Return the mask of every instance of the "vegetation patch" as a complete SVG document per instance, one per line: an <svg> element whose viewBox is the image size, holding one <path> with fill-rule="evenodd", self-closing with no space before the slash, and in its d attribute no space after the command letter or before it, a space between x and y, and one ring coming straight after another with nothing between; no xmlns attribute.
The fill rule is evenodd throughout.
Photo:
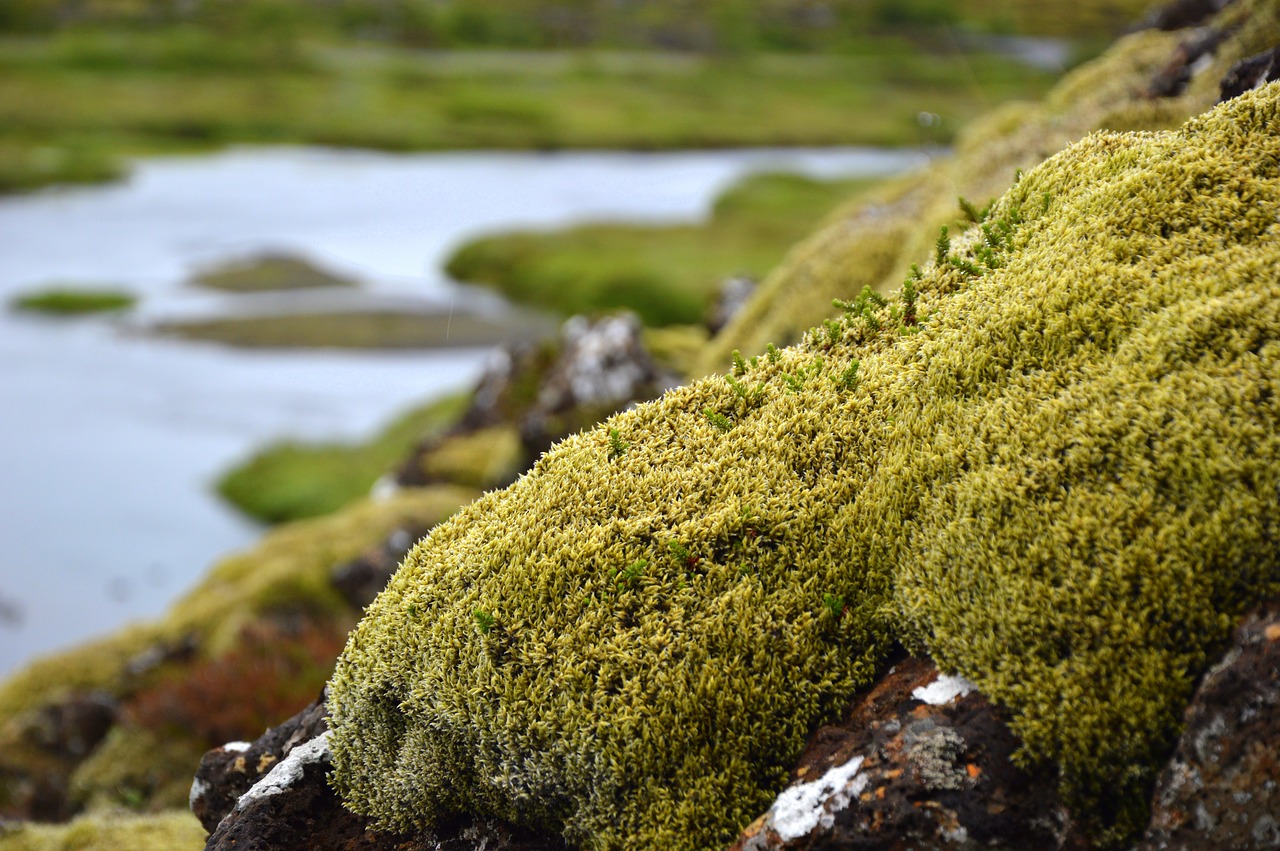
<svg viewBox="0 0 1280 851"><path fill-rule="evenodd" d="M246 348L423 349L493 346L515 339L532 339L555 330L555 323L548 317L535 314L520 314L505 318L492 318L475 314L423 313L380 311L352 311L239 316L200 320L169 321L154 326L155 333Z"/></svg>
<svg viewBox="0 0 1280 851"><path fill-rule="evenodd" d="M558 831L587 848L720 848L770 803L812 729L870 681L895 640L922 647L1009 709L1025 760L1055 766L1068 801L1102 846L1123 844L1145 822L1143 795L1175 735L1192 686L1244 608L1280 590L1271 543L1280 532L1280 168L1280 83L1228 103L1174 133L1093 135L1027 174L968 231L936 241L937 259L892 298L869 292L841 303L838 318L807 333L799 345L735 363L735 375L705 378L556 445L514 486L473 503L419 544L351 637L330 685L336 784L349 806L393 826L427 827L460 811L485 813Z"/></svg>
<svg viewBox="0 0 1280 851"><path fill-rule="evenodd" d="M439 432L454 421L466 406L466 397L459 395L444 398L406 412L369 441L356 444L314 444L283 442L265 448L221 477L216 487L220 495L249 516L271 523L276 523L328 514L367 496L377 480L395 467L424 439Z"/></svg>
<svg viewBox="0 0 1280 851"><path fill-rule="evenodd" d="M94 289L58 286L35 292L19 295L11 300L10 305L12 310L62 316L76 316L89 314L121 312L134 306L137 300L135 296L122 290L106 289Z"/></svg>
<svg viewBox="0 0 1280 851"><path fill-rule="evenodd" d="M192 283L201 287L231 292L287 291L291 290L357 286L358 281L322 269L302 258L280 254L268 254L240 260L204 269L193 277Z"/></svg>
<svg viewBox="0 0 1280 851"><path fill-rule="evenodd" d="M52 848L61 851L101 851L105 849L130 849L134 851L198 851L203 848L208 837L201 823L185 807L148 815L141 815L123 812L97 812L81 816L67 824L52 825L25 823L0 827L0 848L4 851L47 851Z"/></svg>
<svg viewBox="0 0 1280 851"><path fill-rule="evenodd" d="M699 225L661 227L619 224L588 225L557 232L527 232L487 236L460 247L449 260L445 269L458 280L491 285L514 301L555 309L567 315L621 308L635 310L648 326L700 323L710 302L725 278L736 274L759 278L780 262L788 248L815 228L827 213L873 182L869 180L820 180L792 174L762 174L746 178L716 199L709 221Z"/></svg>

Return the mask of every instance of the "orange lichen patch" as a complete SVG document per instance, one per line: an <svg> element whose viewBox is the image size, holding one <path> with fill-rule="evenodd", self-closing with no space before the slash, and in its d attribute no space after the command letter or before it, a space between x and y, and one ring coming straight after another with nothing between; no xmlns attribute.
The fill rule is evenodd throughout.
<svg viewBox="0 0 1280 851"><path fill-rule="evenodd" d="M1280 640L1280 623L1276 623L1267 626L1264 631L1265 640L1272 641Z"/></svg>

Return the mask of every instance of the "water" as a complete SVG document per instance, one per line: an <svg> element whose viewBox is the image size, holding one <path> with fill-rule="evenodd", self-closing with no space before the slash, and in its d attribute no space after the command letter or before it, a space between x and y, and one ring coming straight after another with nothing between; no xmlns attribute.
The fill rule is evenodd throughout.
<svg viewBox="0 0 1280 851"><path fill-rule="evenodd" d="M250 545L262 531L221 504L209 486L219 473L266 441L283 438L358 439L405 407L474 382L485 353L474 349L411 353L246 351L140 336L107 319L51 320L0 313L0 675L32 656L158 614L220 556ZM208 156L141 161L121 184L0 199L0 299L56 282L126 288L143 298L133 321L194 312L229 312L238 297L203 293L183 285L193 270L216 261L267 251L288 251L360 278L371 295L405 304L475 303L477 297L446 280L439 268L452 247L481 232L512 227L556 227L585 220L694 221L705 216L716 193L749 171L781 169L826 176L892 173L920 163L919 154L848 149L637 154L613 153L399 155L280 148L236 149Z"/></svg>

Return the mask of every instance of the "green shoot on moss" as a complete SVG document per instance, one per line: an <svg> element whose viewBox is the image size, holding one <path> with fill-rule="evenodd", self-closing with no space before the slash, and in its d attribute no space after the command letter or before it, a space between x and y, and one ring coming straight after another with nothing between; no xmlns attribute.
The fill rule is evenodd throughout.
<svg viewBox="0 0 1280 851"><path fill-rule="evenodd" d="M844 611L845 603L843 595L836 595L825 593L823 596L823 606L829 611L833 618L839 620Z"/></svg>
<svg viewBox="0 0 1280 851"><path fill-rule="evenodd" d="M723 432L728 432L732 426L731 421L725 416L707 406L703 412L708 421L719 430Z"/></svg>
<svg viewBox="0 0 1280 851"><path fill-rule="evenodd" d="M482 610L477 609L473 612L473 616L476 623L477 630L482 634L489 634L495 625L496 621L493 615Z"/></svg>
<svg viewBox="0 0 1280 851"><path fill-rule="evenodd" d="M936 264L940 266L945 264L950 253L951 247L948 227L944 224L940 229L940 233L935 244L935 256Z"/></svg>
<svg viewBox="0 0 1280 851"><path fill-rule="evenodd" d="M739 350L735 349L732 353L733 375L739 377L745 375L748 369L748 364Z"/></svg>
<svg viewBox="0 0 1280 851"><path fill-rule="evenodd" d="M780 358L780 352L774 344L770 342L767 344L766 349L767 358L771 364L776 364Z"/></svg>
<svg viewBox="0 0 1280 851"><path fill-rule="evenodd" d="M621 438L618 428L609 428L609 440L610 446L608 456L609 460L615 460L623 456L629 447L629 444Z"/></svg>
<svg viewBox="0 0 1280 851"><path fill-rule="evenodd" d="M854 390L858 385L858 370L860 365L860 361L854 360L847 369L843 371L840 375L831 379L840 387L847 390Z"/></svg>
<svg viewBox="0 0 1280 851"><path fill-rule="evenodd" d="M620 572L615 569L614 572L616 589L620 590L634 586L641 576L645 568L648 564L648 560L643 558L637 560Z"/></svg>

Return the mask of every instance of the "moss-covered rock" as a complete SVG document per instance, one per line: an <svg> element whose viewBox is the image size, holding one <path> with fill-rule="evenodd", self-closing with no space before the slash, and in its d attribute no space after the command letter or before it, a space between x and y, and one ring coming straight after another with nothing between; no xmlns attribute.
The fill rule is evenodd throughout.
<svg viewBox="0 0 1280 851"><path fill-rule="evenodd" d="M802 343L676 390L558 445L509 490L484 496L418 546L351 638L332 680L335 778L349 805L392 826L429 825L458 810L553 827L586 848L711 848L725 843L770 802L811 729L869 680L894 640L920 645L1010 709L1024 759L1056 765L1064 791L1104 844L1141 827L1141 793L1171 742L1193 681L1246 605L1280 589L1272 545L1280 524L1280 84L1241 97L1172 133L1094 134L1028 174L963 238L938 241L936 262L891 302L871 293L845 305L844 315L807 333Z"/></svg>

